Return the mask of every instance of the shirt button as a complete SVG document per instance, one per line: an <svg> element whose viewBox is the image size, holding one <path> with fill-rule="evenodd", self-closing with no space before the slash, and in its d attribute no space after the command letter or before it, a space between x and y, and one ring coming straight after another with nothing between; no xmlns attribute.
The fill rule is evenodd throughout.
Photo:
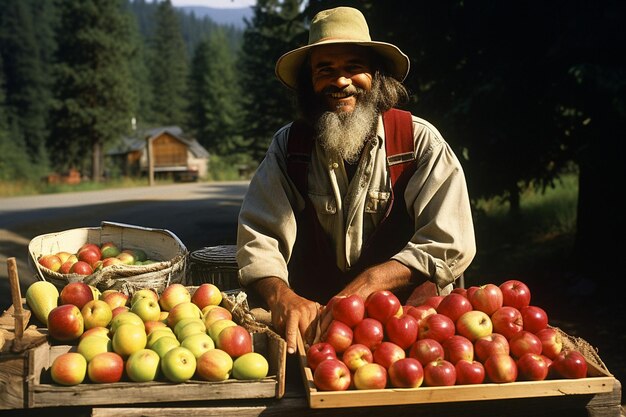
<svg viewBox="0 0 626 417"><path fill-rule="evenodd" d="M335 162L331 164L331 168L334 169L338 169L339 166L338 163Z"/></svg>

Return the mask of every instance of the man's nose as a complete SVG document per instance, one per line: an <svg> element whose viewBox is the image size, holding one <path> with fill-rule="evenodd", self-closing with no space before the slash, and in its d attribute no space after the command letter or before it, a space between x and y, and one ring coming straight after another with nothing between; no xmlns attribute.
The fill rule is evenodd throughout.
<svg viewBox="0 0 626 417"><path fill-rule="evenodd" d="M335 78L333 84L336 86L340 88L344 88L352 84L352 82L351 78L344 75L340 75Z"/></svg>

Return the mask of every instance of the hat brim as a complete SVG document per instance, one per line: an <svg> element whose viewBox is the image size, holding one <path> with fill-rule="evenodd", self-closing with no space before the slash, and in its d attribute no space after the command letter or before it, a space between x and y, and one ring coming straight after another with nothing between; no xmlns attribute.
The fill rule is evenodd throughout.
<svg viewBox="0 0 626 417"><path fill-rule="evenodd" d="M387 61L389 74L401 82L405 79L408 74L410 67L410 59L397 46L388 43L372 41L356 41L340 39L329 39L318 42L314 44L301 47L286 53L278 59L275 68L275 73L278 79L286 86L294 90L297 85L297 75L307 56L311 48L322 45L329 44L353 44L368 47Z"/></svg>

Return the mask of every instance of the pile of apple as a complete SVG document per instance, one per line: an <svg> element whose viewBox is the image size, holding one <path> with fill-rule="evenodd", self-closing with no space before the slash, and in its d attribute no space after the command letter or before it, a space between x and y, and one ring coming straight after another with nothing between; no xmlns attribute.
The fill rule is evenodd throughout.
<svg viewBox="0 0 626 417"><path fill-rule="evenodd" d="M432 296L419 306L403 306L391 291L376 291L365 300L357 295L334 297L326 306L333 319L318 341L306 350L307 365L312 369L315 388L326 391L338 391L352 389L412 388L489 383L503 383L564 378L582 378L587 376L587 362L579 351L564 348L559 330L548 325L548 314L541 307L530 304L531 292L523 281L509 280L499 285L489 283L464 289L458 288L446 296Z"/></svg>
<svg viewBox="0 0 626 417"><path fill-rule="evenodd" d="M253 350L252 336L248 330L234 321L231 312L221 305L222 294L218 287L209 283L204 283L191 292L188 287L178 283L170 284L160 295L150 289L140 289L129 295L116 290L101 291L83 282L68 283L59 292L54 285L46 281L37 281L27 288L26 300L35 317L47 326L49 339L53 343L73 345L69 351L55 358L50 367L50 375L53 381L62 385L76 385L84 382L107 383L122 381L145 382L159 380L179 383L194 379L210 381L222 381L232 378L244 380L260 379L267 376L269 363L264 356Z"/></svg>
<svg viewBox="0 0 626 417"><path fill-rule="evenodd" d="M108 266L117 264L126 265L146 265L157 261L148 258L145 250L138 248L121 248L113 242L108 241L99 245L95 243L86 243L81 246L76 253L72 253L65 251L61 251L51 254L46 254L39 256L38 263L49 270L63 274L69 274L90 275L96 271Z"/></svg>

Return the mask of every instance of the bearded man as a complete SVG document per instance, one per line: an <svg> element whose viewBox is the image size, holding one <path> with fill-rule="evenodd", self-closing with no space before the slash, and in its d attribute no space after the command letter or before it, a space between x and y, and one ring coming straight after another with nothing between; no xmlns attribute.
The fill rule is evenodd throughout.
<svg viewBox="0 0 626 417"><path fill-rule="evenodd" d="M296 94L300 118L277 131L264 159L251 181L239 215L237 243L237 257L240 284L261 300L271 313L272 325L285 337L289 354L295 352L298 331L310 344L331 317L322 307L334 296L357 294L364 299L377 290L393 291L404 303L409 294L429 295L448 294L471 262L476 252L474 232L466 182L460 162L436 128L425 120L395 108L406 101L409 95L402 83L409 71L409 58L395 45L371 40L366 20L360 11L346 6L319 12L311 22L308 44L285 54L276 62L276 74L279 80Z"/></svg>

